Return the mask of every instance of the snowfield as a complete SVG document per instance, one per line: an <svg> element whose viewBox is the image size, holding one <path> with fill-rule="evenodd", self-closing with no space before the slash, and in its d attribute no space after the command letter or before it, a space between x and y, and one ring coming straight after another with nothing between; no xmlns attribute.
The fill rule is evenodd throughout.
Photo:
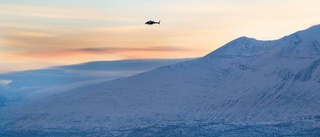
<svg viewBox="0 0 320 137"><path fill-rule="evenodd" d="M95 136L214 136L225 137L242 136L246 137L267 136L320 136L320 25L309 28L274 41L262 41L246 37L242 37L230 42L209 54L201 58L165 66L129 77L95 83L51 95L42 99L19 106L4 115L6 120L2 124L2 135L7 136Z"/></svg>

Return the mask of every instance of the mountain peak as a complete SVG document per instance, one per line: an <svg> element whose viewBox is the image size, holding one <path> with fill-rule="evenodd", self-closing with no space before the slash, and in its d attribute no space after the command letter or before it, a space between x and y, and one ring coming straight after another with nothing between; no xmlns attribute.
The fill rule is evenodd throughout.
<svg viewBox="0 0 320 137"><path fill-rule="evenodd" d="M264 42L253 38L245 37L247 36L242 36L228 43L216 50L206 55L206 57L229 56L249 56L258 54L262 47L260 43Z"/></svg>
<svg viewBox="0 0 320 137"><path fill-rule="evenodd" d="M245 36L242 36L238 38L233 41L245 41L256 40L256 39Z"/></svg>
<svg viewBox="0 0 320 137"><path fill-rule="evenodd" d="M312 26L309 28L305 30L307 31L318 31L319 34L320 32L320 24Z"/></svg>
<svg viewBox="0 0 320 137"><path fill-rule="evenodd" d="M296 32L292 34L279 39L275 46L273 48L273 52L277 52L276 55L279 56L301 57L312 57L319 56L320 54L320 25L316 25L304 30L303 30Z"/></svg>
<svg viewBox="0 0 320 137"><path fill-rule="evenodd" d="M291 35L289 35L289 37L292 36L296 37L300 37L301 39L305 39L320 41L320 25L317 25L313 26L307 29L299 31Z"/></svg>
<svg viewBox="0 0 320 137"><path fill-rule="evenodd" d="M277 40L263 41L243 36L236 39L228 43L216 50L212 52L205 56L210 58L213 57L222 57L253 56L260 55L281 56L304 57L311 57L320 55L320 25L316 25L307 29L299 31L287 36Z"/></svg>

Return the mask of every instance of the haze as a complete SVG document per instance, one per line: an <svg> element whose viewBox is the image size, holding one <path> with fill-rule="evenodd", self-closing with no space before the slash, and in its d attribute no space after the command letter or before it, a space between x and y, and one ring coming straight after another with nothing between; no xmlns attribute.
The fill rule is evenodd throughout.
<svg viewBox="0 0 320 137"><path fill-rule="evenodd" d="M196 1L186 0L177 0L173 1L165 0L160 1L152 0L145 1L139 0L134 1L126 0L67 0L46 0L28 0L12 1L0 0L0 72L6 72L47 67L55 65L72 64L90 61L103 60L137 59L156 58L186 58L202 56L218 48L227 42L241 36L247 36L265 40L276 39L295 31L304 29L320 22L320 14L319 10L320 0L271 0L267 1L261 0L231 0L227 1L217 0L200 0ZM156 21L161 20L161 25L146 26L144 22L151 19Z"/></svg>

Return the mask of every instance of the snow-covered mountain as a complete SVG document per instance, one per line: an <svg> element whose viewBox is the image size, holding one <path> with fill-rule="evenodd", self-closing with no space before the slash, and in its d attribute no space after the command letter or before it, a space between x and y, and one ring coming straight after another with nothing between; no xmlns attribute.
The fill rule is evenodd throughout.
<svg viewBox="0 0 320 137"><path fill-rule="evenodd" d="M32 97L32 98L41 96L41 97L64 91L71 90L71 89L94 83L98 83L102 81L110 80L118 78L130 76L136 74L150 70L166 65L173 64L179 62L190 60L191 59L142 59L140 60L128 60L106 61L100 61L90 62L79 64L52 67L45 69L30 70L17 72L6 73L0 74L0 106L10 106L15 105L20 103L27 98Z"/></svg>
<svg viewBox="0 0 320 137"><path fill-rule="evenodd" d="M15 110L17 115L11 117L3 126L6 135L22 134L37 135L74 135L89 136L93 135L104 136L320 136L320 126L318 122L320 117L320 25L318 25L282 38L277 40L269 41L262 41L244 37L239 38L232 41L202 58L166 66L129 77L89 85L51 96L39 101L28 104Z"/></svg>

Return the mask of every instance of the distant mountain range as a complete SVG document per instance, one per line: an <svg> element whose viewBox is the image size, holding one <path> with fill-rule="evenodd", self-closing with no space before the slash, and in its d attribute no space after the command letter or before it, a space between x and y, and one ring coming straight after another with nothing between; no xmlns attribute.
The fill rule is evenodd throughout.
<svg viewBox="0 0 320 137"><path fill-rule="evenodd" d="M4 135L25 135L44 136L48 135L113 136L233 136L320 136L320 130L320 45L320 24L306 30L300 31L277 40L267 41L262 41L251 38L243 37L233 40L220 48L201 58L196 59L165 66L129 77L90 84L52 95L14 109L15 115L10 115L3 126Z"/></svg>
<svg viewBox="0 0 320 137"><path fill-rule="evenodd" d="M136 74L146 71L154 69L162 66L172 64L183 61L189 60L191 59L142 59L140 60L128 60L106 61L100 61L90 62L79 64L52 67L45 69L30 70L17 72L6 73L0 74L0 107L19 103L27 97L34 96L45 96L60 92L69 90L78 87L85 85L118 78L125 77ZM1 84L1 81L6 81L7 84Z"/></svg>

